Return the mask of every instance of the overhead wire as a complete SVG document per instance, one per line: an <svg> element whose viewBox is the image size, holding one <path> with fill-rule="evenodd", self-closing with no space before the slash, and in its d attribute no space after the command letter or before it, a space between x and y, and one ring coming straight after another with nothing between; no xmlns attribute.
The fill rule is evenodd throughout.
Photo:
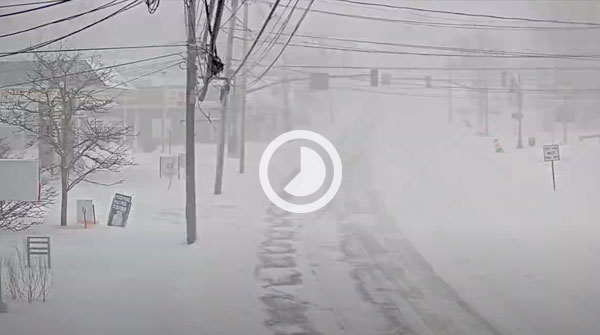
<svg viewBox="0 0 600 335"><path fill-rule="evenodd" d="M95 21L83 27L69 33L52 39L32 46L11 52L5 53L0 56L0 58L6 57L23 53L29 51L35 50L46 46L62 40L86 30L111 18L117 15L133 8L143 3L143 0L133 0L133 1L119 9L101 19Z"/></svg>
<svg viewBox="0 0 600 335"><path fill-rule="evenodd" d="M94 69L87 70L71 73L66 74L62 76L49 77L45 78L40 78L23 82L9 84L1 86L0 85L0 89L15 87L47 81L63 77L68 77L82 74L95 72L103 70L107 70L119 67L136 64L169 57L178 56L182 55L179 53L170 53L172 54L167 54L138 60L126 62L108 66L101 67Z"/></svg>
<svg viewBox="0 0 600 335"><path fill-rule="evenodd" d="M313 39L346 42L377 45L395 47L401 47L421 49L434 50L454 51L464 53L475 53L495 55L533 56L546 57L573 58L590 58L599 57L600 53L596 54L563 54L541 53L505 50L485 49L466 48L462 47L428 45L403 43L389 42L357 39L353 38L332 37L324 36L319 36L303 34L297 34L294 36ZM316 46L322 46L327 47L327 45L320 44Z"/></svg>
<svg viewBox="0 0 600 335"><path fill-rule="evenodd" d="M74 1L72 0L61 0L57 1L51 2L41 6L26 9L2 14L0 14L0 18L14 16L31 12L50 8L59 5L69 2Z"/></svg>
<svg viewBox="0 0 600 335"><path fill-rule="evenodd" d="M446 53L432 53L405 51L400 51L376 49L371 49L342 46L337 46L322 44L317 45L313 44L309 44L285 43L288 45L294 47L328 50L343 51L374 54L389 55L405 55L420 56L443 57L468 58L489 58L512 59L565 59L589 61L596 61L600 60L600 54L587 54L579 55L557 54L538 54L534 53L512 54L497 54L493 53L489 54ZM242 39L244 38L234 37L237 39ZM423 46L423 48L429 48L431 47ZM277 42L275 44L281 44L283 43Z"/></svg>
<svg viewBox="0 0 600 335"><path fill-rule="evenodd" d="M101 90L96 92L97 93L98 93L127 84L152 75L166 70L173 67L180 65L183 61L176 61L175 63L171 62L171 64L150 72L144 74L125 81L118 84L107 87Z"/></svg>
<svg viewBox="0 0 600 335"><path fill-rule="evenodd" d="M241 62L236 69L232 74L230 79L234 78L244 65L247 61L250 55L253 51L265 30L281 0L275 0L272 6L271 10L263 23L260 30L251 46Z"/></svg>
<svg viewBox="0 0 600 335"><path fill-rule="evenodd" d="M56 20L25 29L8 33L2 34L1 33L0 38L4 38L24 33L56 24L69 21L83 16L89 14L108 8L114 6L118 5L131 0L122 0L117 2L117 0L113 0L105 4L84 12L73 15Z"/></svg>
<svg viewBox="0 0 600 335"><path fill-rule="evenodd" d="M49 0L47 1L40 1L24 3L17 3L5 5L0 5L0 9L7 8L21 7L30 6L41 4L45 4L52 3L60 2L60 0Z"/></svg>
<svg viewBox="0 0 600 335"><path fill-rule="evenodd" d="M294 29L285 43L278 54L268 67L250 84L251 86L257 82L269 72L273 66L279 59L287 47L290 43L292 39L297 32L311 8L315 0L311 0L305 9L303 14L297 23Z"/></svg>
<svg viewBox="0 0 600 335"><path fill-rule="evenodd" d="M184 41L179 43L162 44L148 45L141 45L119 46L96 47L84 48L75 48L53 49L36 50L23 52L21 53L25 54L33 54L54 53L75 52L98 51L130 50L144 49L165 48L178 48L188 46ZM4 55L6 53L0 53L0 56Z"/></svg>
<svg viewBox="0 0 600 335"><path fill-rule="evenodd" d="M532 31L573 30L591 30L600 29L600 25L578 26L567 25L563 26L529 26L507 25L501 25L481 23L454 23L431 21L422 21L402 19L392 18L387 17L353 14L345 13L319 9L313 9L312 12L319 14L342 17L358 19L378 22L391 23L400 23L410 25L459 29L476 30L496 30L519 31ZM272 3L268 0L261 0L266 3Z"/></svg>
<svg viewBox="0 0 600 335"><path fill-rule="evenodd" d="M500 20L518 21L540 23L566 24L571 25L600 26L600 23L593 22L570 21L551 19L541 19L498 15L484 14L470 13L454 11L428 9L408 6L401 6L375 2L369 2L353 0L332 0L340 3L344 3L372 7L376 7L394 9L412 11L430 13L452 15L457 16L481 18Z"/></svg>
<svg viewBox="0 0 600 335"><path fill-rule="evenodd" d="M237 8L234 9L229 7L230 6L225 5L226 8L230 10L231 14L228 19L221 23L221 28L225 27L227 23L233 19L237 19L237 17L236 16L240 9L243 8L244 3L250 0L240 0L240 2L237 7Z"/></svg>
<svg viewBox="0 0 600 335"><path fill-rule="evenodd" d="M260 54L255 62L255 64L263 61L279 40L279 37L283 35L283 32L289 23L298 4L300 0L296 0L294 4L283 23L275 33L274 31L278 23L285 13L285 9L287 9L293 0L290 0L279 17L278 21L273 25L273 29L268 34L273 36L270 40L265 40L267 46ZM251 71L254 69L254 65L248 69L244 71Z"/></svg>

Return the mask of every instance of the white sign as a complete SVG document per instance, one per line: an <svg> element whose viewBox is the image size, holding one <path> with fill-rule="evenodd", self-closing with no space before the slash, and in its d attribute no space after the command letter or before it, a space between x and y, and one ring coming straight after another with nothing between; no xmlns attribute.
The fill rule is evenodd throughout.
<svg viewBox="0 0 600 335"><path fill-rule="evenodd" d="M169 178L177 175L178 173L178 157L172 156L162 156L164 157L160 157L160 178L166 177Z"/></svg>
<svg viewBox="0 0 600 335"><path fill-rule="evenodd" d="M93 201L91 200L87 200L77 199L77 223L84 224L95 224L95 217Z"/></svg>
<svg viewBox="0 0 600 335"><path fill-rule="evenodd" d="M40 181L39 163L38 160L12 159L0 159L0 201L39 201Z"/></svg>
<svg viewBox="0 0 600 335"><path fill-rule="evenodd" d="M544 159L545 162L556 161L560 160L560 158L559 145L546 145L543 147Z"/></svg>

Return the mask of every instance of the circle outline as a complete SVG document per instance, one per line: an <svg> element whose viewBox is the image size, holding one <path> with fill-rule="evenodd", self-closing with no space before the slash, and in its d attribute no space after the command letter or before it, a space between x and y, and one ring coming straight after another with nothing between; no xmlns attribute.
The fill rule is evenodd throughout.
<svg viewBox="0 0 600 335"><path fill-rule="evenodd" d="M320 209L327 205L335 196L339 190L342 180L342 162L338 152L331 142L323 136L315 132L307 130L293 130L280 135L268 144L263 153L259 165L259 180L264 193L271 202L281 209L292 213L301 214L311 213ZM276 193L269 181L268 174L268 166L273 155L277 149L288 142L299 139L308 140L317 144L323 148L330 157L333 167L333 176L331 184L326 192L319 199L307 204L294 204L283 199Z"/></svg>

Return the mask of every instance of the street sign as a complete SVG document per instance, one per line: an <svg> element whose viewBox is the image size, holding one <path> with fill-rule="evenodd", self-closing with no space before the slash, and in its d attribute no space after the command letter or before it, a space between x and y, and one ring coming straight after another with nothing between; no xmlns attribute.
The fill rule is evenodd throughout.
<svg viewBox="0 0 600 335"><path fill-rule="evenodd" d="M512 119L517 120L519 121L523 119L523 113L519 112L517 113L512 113L511 116Z"/></svg>
<svg viewBox="0 0 600 335"><path fill-rule="evenodd" d="M560 158L559 145L544 145L543 150L544 156L544 160L545 162L556 161L560 160Z"/></svg>
<svg viewBox="0 0 600 335"><path fill-rule="evenodd" d="M47 257L47 267L51 268L50 238L50 237L45 236L28 236L26 241L27 251L27 266L31 268L31 255L42 255Z"/></svg>
<svg viewBox="0 0 600 335"><path fill-rule="evenodd" d="M543 149L544 159L545 162L551 162L551 163L553 186L554 191L556 191L556 184L555 171L554 162L560 160L560 158L559 145L544 145Z"/></svg>
<svg viewBox="0 0 600 335"><path fill-rule="evenodd" d="M77 202L77 224L83 224L87 227L88 224L96 224L95 213L95 207L92 200L78 199Z"/></svg>
<svg viewBox="0 0 600 335"><path fill-rule="evenodd" d="M556 122L563 123L570 123L575 121L575 114L573 110L561 109L556 112L555 117Z"/></svg>
<svg viewBox="0 0 600 335"><path fill-rule="evenodd" d="M160 178L167 177L167 178L171 178L174 176L178 175L178 157L174 156L164 156L160 157L160 163L159 172Z"/></svg>
<svg viewBox="0 0 600 335"><path fill-rule="evenodd" d="M133 197L117 193L116 193L113 199L110 210L108 222L107 226L125 227L132 204L132 198Z"/></svg>

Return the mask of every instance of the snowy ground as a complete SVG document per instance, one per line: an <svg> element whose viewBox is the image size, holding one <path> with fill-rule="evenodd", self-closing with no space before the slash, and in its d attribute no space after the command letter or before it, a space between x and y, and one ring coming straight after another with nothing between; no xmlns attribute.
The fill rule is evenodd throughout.
<svg viewBox="0 0 600 335"><path fill-rule="evenodd" d="M55 285L50 299L44 304L38 302L31 305L10 302L11 313L0 317L1 334L261 334L265 332L261 323L253 321L264 319L258 298L257 285L253 276L256 260L255 249L261 234L261 220L255 217L256 209L266 206L263 197L249 196L259 194L255 164L249 164L247 176L238 175L232 165L226 176L226 184L230 191L220 197L212 197L214 146L201 146L198 151L199 162L198 173L198 240L194 246L185 246L184 187L183 180L175 180L168 191L168 180L158 180L158 159L150 155L137 155L138 166L131 168L126 174L127 182L119 187L101 188L84 186L73 191L72 205L77 198L94 199L101 225L86 230L74 224L74 206L70 211L73 215L68 228L58 228L56 220L26 233L31 234L49 234L52 238ZM113 192L133 194L133 208L126 229L106 227L105 222ZM4 250L10 249L13 241L20 241L25 234L4 234L0 235L0 244ZM250 158L260 154L262 149L250 146Z"/></svg>
<svg viewBox="0 0 600 335"><path fill-rule="evenodd" d="M402 113L388 108L382 116L387 122L377 122L370 146L366 151L371 159L371 166L377 189L384 197L388 213L393 215L399 227L440 275L491 322L508 334L597 334L600 330L600 290L597 284L600 279L600 245L597 241L600 210L596 202L600 195L600 146L596 141L580 143L572 133L570 145L561 146L562 159L557 164L557 191L553 192L550 165L543 162L541 144L551 144L551 134L537 134L538 146L521 150L514 149L515 138L512 132L503 132L496 129L489 138L474 136L474 131L457 122L450 129L440 114L421 109L421 113ZM506 154L494 154L492 141L497 136L506 149ZM411 102L417 109L422 100ZM489 121L494 126L496 116Z"/></svg>
<svg viewBox="0 0 600 335"><path fill-rule="evenodd" d="M213 197L214 146L198 147L198 240L194 246L185 245L183 180L174 180L169 190L167 180L158 180L158 159L151 155L137 155L139 165L128 170L126 184L108 188L80 187L73 191L71 205L79 198L94 198L99 219L104 224L113 193L134 194L133 211L126 229L99 226L86 230L80 227L57 228L56 211L48 224L28 232L52 235L55 288L47 304L10 302L11 314L0 315L0 334L333 334L387 335L396 334L468 335L503 334L599 334L600 292L596 283L600 280L600 247L596 244L599 188L600 146L597 142L575 143L562 147L562 159L557 165L557 192L552 191L550 169L541 156L541 144L551 139L538 137L538 147L516 151L512 131L503 133L495 116L491 118L493 137L483 138L457 120L451 127L447 124L442 103L438 107L425 99L335 96L333 119L325 110L312 128L330 137L344 160L344 181L338 197L324 210L308 215L289 215L271 206L258 185L257 166L264 144L250 144L247 175L236 174L235 160L226 161L225 192ZM272 169L282 181L295 169L294 153L289 152ZM21 241L25 234L0 233L0 250L8 250L14 241ZM507 153L494 154L492 139L498 136Z"/></svg>

